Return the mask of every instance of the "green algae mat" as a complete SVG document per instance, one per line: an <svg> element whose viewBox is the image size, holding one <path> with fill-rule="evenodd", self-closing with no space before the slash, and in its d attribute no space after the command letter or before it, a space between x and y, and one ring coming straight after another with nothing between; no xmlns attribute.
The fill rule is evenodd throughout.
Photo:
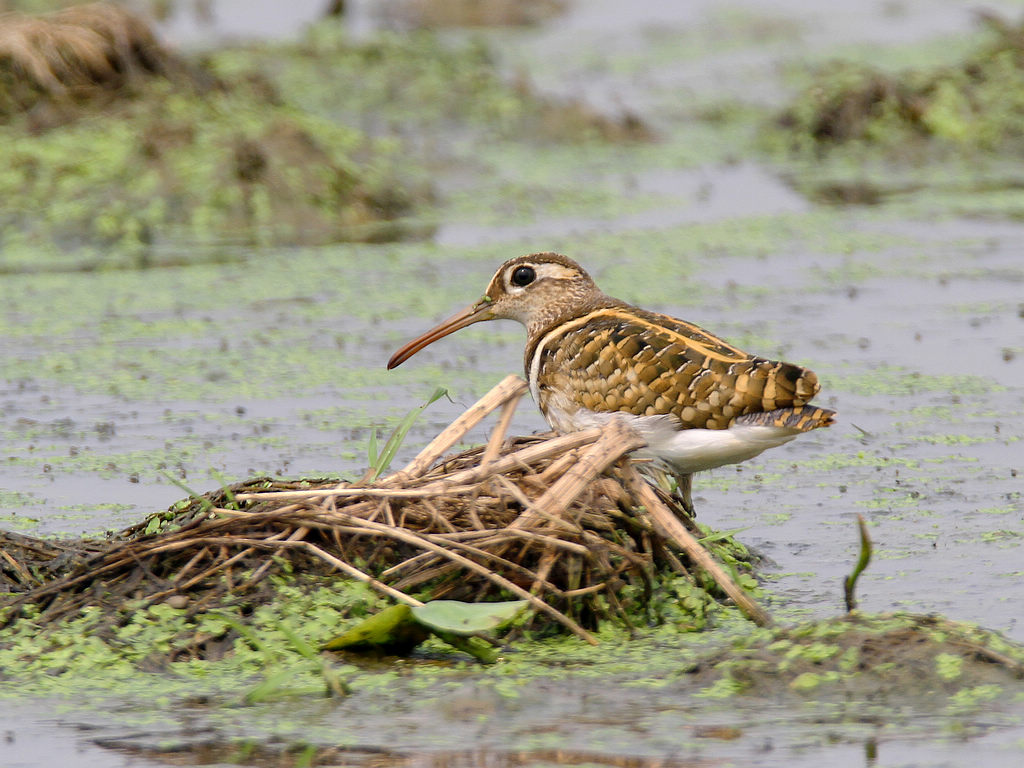
<svg viewBox="0 0 1024 768"><path fill-rule="evenodd" d="M153 758L173 754L178 761L251 760L255 764L324 764L342 757L357 765L407 756L384 741L349 744L349 738L298 723L276 722L279 745L226 735L222 718L245 706L243 721L255 723L283 702L334 699L338 707L386 717L407 695L448 704L447 691L469 679L514 698L519 687L557 679L567 691L585 691L594 683L663 692L713 711L726 702L741 709L764 701L818 709L825 722L863 723L921 708L974 729L974 718L1024 698L1024 648L990 632L932 615L850 613L831 619L770 625L770 618L724 598L740 587L707 563L724 563L745 591L760 594L746 550L728 534L710 534L686 520L703 555L680 543L655 508L672 499L649 487L639 506L615 464L631 444L610 427L609 451L601 434L507 440L501 429L487 446L441 458L475 414L487 412L522 394L522 382L510 377L402 469L366 486L331 479L290 482L261 478L191 497L104 541L47 541L10 533L0 534L0 579L8 594L0 606L0 682L10 694L69 697L100 707L105 695L126 702L147 700L146 717L128 716L139 727L201 702L206 728L219 735L197 743L187 735L99 738L96 743ZM869 562L870 546L862 524L862 556L846 586L847 604L853 605L856 578ZM727 740L741 736L744 726L718 724L704 732ZM540 748L521 750L521 759L542 760L551 754ZM558 753L578 761L594 755L570 750ZM678 504L665 514L684 515Z"/></svg>

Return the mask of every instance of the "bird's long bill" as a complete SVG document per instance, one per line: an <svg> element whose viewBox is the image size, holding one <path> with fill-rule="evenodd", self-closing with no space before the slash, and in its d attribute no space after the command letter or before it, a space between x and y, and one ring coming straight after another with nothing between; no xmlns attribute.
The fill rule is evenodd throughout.
<svg viewBox="0 0 1024 768"><path fill-rule="evenodd" d="M388 362L387 369L393 369L430 344L460 329L477 322L493 319L490 299L485 298L457 313L417 338L409 342L395 352Z"/></svg>

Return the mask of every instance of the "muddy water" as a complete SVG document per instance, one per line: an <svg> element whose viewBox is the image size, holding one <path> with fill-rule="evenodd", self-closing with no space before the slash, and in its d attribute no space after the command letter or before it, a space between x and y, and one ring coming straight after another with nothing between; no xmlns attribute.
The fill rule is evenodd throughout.
<svg viewBox="0 0 1024 768"><path fill-rule="evenodd" d="M452 388L454 403L438 402L411 434L402 459L505 374L520 367L522 331L513 325L478 327L441 342L389 375L381 368L391 349L481 293L496 264L509 255L552 247L582 259L608 293L695 321L755 351L807 363L823 377L822 403L840 411L840 423L741 466L699 476L694 493L701 520L722 529L746 527L740 537L763 554L771 607L781 618L830 615L840 610L840 581L856 554L855 515L868 520L877 555L859 590L865 610L911 609L977 622L1024 641L1024 444L1024 225L1010 221L957 219L943 211L815 208L755 161L662 165L641 147L577 169L579 185L610 190L614 201L600 214L562 199L552 210L501 218L501 199L485 221L454 211L431 245L338 248L253 259L249 265L171 269L162 277L185 287L177 298L135 302L141 287L117 275L81 276L89 297L31 276L5 277L6 311L25 319L0 341L11 375L0 386L4 445L0 525L33 533L79 533L120 527L183 496L161 470L200 490L256 474L357 474L370 428L385 426L439 384ZM1020 765L1024 735L1019 712L999 712L963 731L925 703L875 720L842 718L762 701L718 706L677 689L561 681L505 693L470 678L454 694L410 688L402 705L367 694L340 705L315 702L300 713L303 727L284 726L282 709L253 707L197 731L221 738L344 732L363 744L389 745L409 756L405 765L518 765L510 750L555 746L600 759L626 755L679 758L689 765ZM498 35L509 67L527 67L539 85L556 93L581 93L601 108L628 106L651 118L672 150L681 97L708 100L713 93L776 101L784 91L773 69L791 56L821 57L837 45L910 43L967 28L967 8L954 2L909 2L824 12L816 2L734 3L735 16L717 12L713 3L631 3L629 15L612 3L586 3L542 29ZM146 747L196 728L196 716L164 711L162 727L125 727L116 715L63 702L1 702L0 765L152 765L154 760L99 749L92 739ZM535 410L525 406L516 417L519 432L543 427ZM65 308L42 322L32 318L28 303ZM113 350L91 369L92 347ZM54 359L48 374L28 362Z"/></svg>

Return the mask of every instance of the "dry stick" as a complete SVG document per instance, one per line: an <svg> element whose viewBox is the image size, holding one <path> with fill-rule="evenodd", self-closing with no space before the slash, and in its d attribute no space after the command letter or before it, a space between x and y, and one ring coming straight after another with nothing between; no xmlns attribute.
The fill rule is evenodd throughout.
<svg viewBox="0 0 1024 768"><path fill-rule="evenodd" d="M420 476L440 457L488 414L512 398L518 398L527 390L528 385L522 378L510 374L433 439L405 468L387 478L383 482L392 482Z"/></svg>
<svg viewBox="0 0 1024 768"><path fill-rule="evenodd" d="M607 588L608 586L607 582L601 582L590 586L566 591L562 593L563 597L567 598L590 595L598 592Z"/></svg>
<svg viewBox="0 0 1024 768"><path fill-rule="evenodd" d="M498 531L492 531L494 539L489 539L485 542L477 542L481 546L485 543L492 546L516 539L526 539L564 549L579 555L587 555L591 550L587 547L577 543L527 530L506 528Z"/></svg>
<svg viewBox="0 0 1024 768"><path fill-rule="evenodd" d="M490 480L478 485L473 492L468 504L465 505L465 510L474 529L486 531L487 527L480 519L477 509L480 493L485 490L490 492Z"/></svg>
<svg viewBox="0 0 1024 768"><path fill-rule="evenodd" d="M437 508L434 504L427 499L423 499L423 506L427 509L431 516L433 523L442 529L447 529L448 532L457 532L458 530Z"/></svg>
<svg viewBox="0 0 1024 768"><path fill-rule="evenodd" d="M505 558L498 554L479 547L448 539L444 540L444 544L477 556L487 561L499 564L507 570L515 571L534 581L535 585L543 587L560 598L563 594L561 589L546 580L546 574L540 575L525 566ZM415 583L421 583L425 580L422 571L403 578L404 583L414 578ZM447 565L458 569L459 563L448 562ZM433 534L420 534L429 540L433 539ZM382 573L381 576L394 571L396 566ZM432 553L428 552L424 554L434 557Z"/></svg>
<svg viewBox="0 0 1024 768"><path fill-rule="evenodd" d="M531 570L527 567L481 548L461 542L448 540L445 544L478 556L488 561L495 562L534 580L535 586L539 584L558 596L562 595L561 589L547 581L547 573L540 574Z"/></svg>
<svg viewBox="0 0 1024 768"><path fill-rule="evenodd" d="M597 554L601 549L608 550L612 550L620 557L641 568L645 567L649 562L648 558L609 540L590 530L584 530L583 535L584 542L589 542L588 551L592 554Z"/></svg>
<svg viewBox="0 0 1024 768"><path fill-rule="evenodd" d="M596 477L622 456L630 451L645 446L646 442L639 434L615 419L602 428L600 438L580 456L579 461L571 468L538 499L533 506L545 510L549 515L560 516ZM508 527L513 528L524 528L536 523L539 516L535 510L527 509Z"/></svg>
<svg viewBox="0 0 1024 768"><path fill-rule="evenodd" d="M24 583L28 584L34 582L35 580L27 570L4 549L0 549L0 554L15 570Z"/></svg>
<svg viewBox="0 0 1024 768"><path fill-rule="evenodd" d="M442 562L438 558L437 563L433 562L426 566L396 581L391 585L396 589L408 591L428 582L444 578L455 572L460 570L461 566L457 563L450 560ZM452 589L454 585L448 584L440 585L432 591L432 600L440 599Z"/></svg>
<svg viewBox="0 0 1024 768"><path fill-rule="evenodd" d="M481 575L531 603L534 607L546 613L591 645L597 645L598 641L588 632L567 616L548 604L517 585L474 561L435 543L424 536L397 529L390 529L386 526L376 523L371 524L366 521L354 521L378 531L382 534L424 549L429 549L444 557L459 563L464 567Z"/></svg>
<svg viewBox="0 0 1024 768"><path fill-rule="evenodd" d="M263 500L305 500L336 497L361 496L379 498L418 498L434 496L450 493L466 492L472 489L472 485L462 485L453 488L446 485L434 484L416 489L375 488L327 488L316 490L286 491L274 492L276 491L237 494L236 499L240 501Z"/></svg>
<svg viewBox="0 0 1024 768"><path fill-rule="evenodd" d="M580 532L580 527L556 513L549 511L540 505L540 499L531 501L522 490L506 477L498 475L494 480L498 482L508 494L518 501L525 511L507 527L508 531L521 529L527 525L532 525L542 520L550 523L555 527L574 532ZM523 521L524 516L529 512L531 516L529 520Z"/></svg>
<svg viewBox="0 0 1024 768"><path fill-rule="evenodd" d="M546 486L549 485L562 475L574 464L579 460L579 450L570 450L560 457L552 461L538 476L539 481Z"/></svg>
<svg viewBox="0 0 1024 768"><path fill-rule="evenodd" d="M689 579L691 576L688 570L673 552L667 547L663 547L663 553L671 568L679 574Z"/></svg>
<svg viewBox="0 0 1024 768"><path fill-rule="evenodd" d="M171 583L176 583L182 579L199 561L209 553L208 547L203 547L181 568L177 574L170 579Z"/></svg>
<svg viewBox="0 0 1024 768"><path fill-rule="evenodd" d="M236 494L236 500L243 501L278 500L304 500L353 496L405 498L423 498L471 491L477 482L490 475L503 473L535 462L563 452L595 442L601 436L601 429L596 428L589 430L575 432L532 445L498 459L487 467L476 466L453 473L419 488L408 489L336 487L330 488L293 491L272 491Z"/></svg>
<svg viewBox="0 0 1024 768"><path fill-rule="evenodd" d="M414 607L423 605L423 603L407 595L384 584L358 569L343 561L311 543L306 541L300 542L279 542L283 546L293 544L305 549L309 552L350 576L367 584L373 588L398 601Z"/></svg>
<svg viewBox="0 0 1024 768"><path fill-rule="evenodd" d="M647 513L666 535L686 552L694 563L706 571L736 604L747 617L760 626L770 626L772 622L770 616L736 584L726 572L659 498L652 488L640 475L630 461L626 460L620 465L622 476L631 491L646 509Z"/></svg>
<svg viewBox="0 0 1024 768"><path fill-rule="evenodd" d="M247 588L257 583L265 574L273 564L273 559L268 559L243 583L242 588ZM301 526L291 533L286 539L288 541L296 541L304 539L311 529L305 526Z"/></svg>
<svg viewBox="0 0 1024 768"><path fill-rule="evenodd" d="M394 528L396 524L389 500L385 497L381 506L384 516L385 522L390 526Z"/></svg>
<svg viewBox="0 0 1024 768"><path fill-rule="evenodd" d="M521 390L516 397L509 398L505 403L498 423L491 435L479 463L479 467L486 467L499 457L502 445L518 404L525 390Z"/></svg>
<svg viewBox="0 0 1024 768"><path fill-rule="evenodd" d="M518 539L532 541L584 556L589 554L591 550L586 546L570 541L526 530L507 529L492 529L477 531L461 531L450 534L430 534L433 540L446 543L462 541L470 539L479 539L476 544L479 548L496 547ZM385 578L413 567L418 567L438 557L432 552L425 552L414 556L381 572L380 577Z"/></svg>
<svg viewBox="0 0 1024 768"><path fill-rule="evenodd" d="M547 578L556 561L555 549L548 547L542 556L536 575L536 579L532 585L530 591L535 594L541 591L543 587L547 582Z"/></svg>
<svg viewBox="0 0 1024 768"><path fill-rule="evenodd" d="M430 488L438 484L476 483L489 476L504 473L510 470L528 466L548 457L595 442L602 435L599 427L593 429L571 433L531 445L497 459L488 467L475 466L449 474L440 481L431 482L422 489Z"/></svg>
<svg viewBox="0 0 1024 768"><path fill-rule="evenodd" d="M433 552L422 552L382 571L379 574L381 578L386 578L412 567L419 567L438 558Z"/></svg>
<svg viewBox="0 0 1024 768"><path fill-rule="evenodd" d="M176 590L170 590L173 591L187 589L203 579L213 575L219 571L229 569L231 565L253 553L255 548L250 546L192 578L183 584L176 586ZM262 540L268 542L274 542L284 537L289 531L281 531ZM222 557L226 552L226 545L240 543L239 540L232 537L230 541L221 544ZM152 596L148 599L156 599L156 596Z"/></svg>

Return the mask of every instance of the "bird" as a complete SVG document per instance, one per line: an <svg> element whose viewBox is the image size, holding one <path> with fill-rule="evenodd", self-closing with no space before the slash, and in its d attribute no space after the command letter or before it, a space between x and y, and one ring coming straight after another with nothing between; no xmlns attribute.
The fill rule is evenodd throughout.
<svg viewBox="0 0 1024 768"><path fill-rule="evenodd" d="M625 419L648 443L631 455L649 460L655 470L672 476L676 482L675 495L688 514L693 515L692 474L717 467L745 461L809 431L834 424L836 412L807 404L821 389L816 373L802 366L749 354L689 322L641 308L603 293L582 266L564 255L548 252L515 257L501 264L479 300L398 349L386 364L390 371L427 346L460 329L481 321L512 318L526 326L525 371L532 397L554 431L566 433L604 425L611 419Z"/></svg>

